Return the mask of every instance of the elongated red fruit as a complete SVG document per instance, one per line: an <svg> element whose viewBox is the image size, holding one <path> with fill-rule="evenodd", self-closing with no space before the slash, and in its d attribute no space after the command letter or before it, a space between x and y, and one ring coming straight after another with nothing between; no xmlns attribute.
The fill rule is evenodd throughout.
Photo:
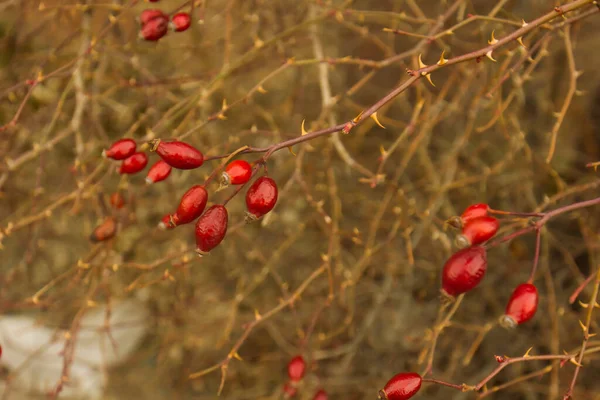
<svg viewBox="0 0 600 400"><path fill-rule="evenodd" d="M189 14L184 12L179 12L181 13L177 13L172 17L171 22L172 29L177 32L182 32L188 29L191 25L191 18Z"/></svg>
<svg viewBox="0 0 600 400"><path fill-rule="evenodd" d="M482 203L477 203L467 207L461 215L461 219L464 224L475 218L487 216L489 208L488 204Z"/></svg>
<svg viewBox="0 0 600 400"><path fill-rule="evenodd" d="M185 170L198 168L203 164L204 158L202 153L194 147L186 143L179 141L166 142L156 139L151 142L152 149L169 165L175 168Z"/></svg>
<svg viewBox="0 0 600 400"><path fill-rule="evenodd" d="M321 389L320 390L316 392L313 398L313 400L328 400L328 396L325 390Z"/></svg>
<svg viewBox="0 0 600 400"><path fill-rule="evenodd" d="M142 38L147 41L157 41L166 35L168 31L169 22L168 18L158 16L149 20L142 26L139 34L140 38Z"/></svg>
<svg viewBox="0 0 600 400"><path fill-rule="evenodd" d="M146 166L148 162L148 158L146 154L142 152L137 152L132 155L124 160L123 160L119 170L119 174L135 174L143 170Z"/></svg>
<svg viewBox="0 0 600 400"><path fill-rule="evenodd" d="M478 246L475 246L460 250L452 255L447 261L444 266L442 274L442 292L446 295L452 297L469 291L476 287L484 277L487 267L487 259L486 250L482 247Z"/></svg>
<svg viewBox="0 0 600 400"><path fill-rule="evenodd" d="M154 164L152 166L148 172L146 179L146 183L150 184L165 180L171 173L172 167L163 160L159 160Z"/></svg>
<svg viewBox="0 0 600 400"><path fill-rule="evenodd" d="M123 160L131 156L135 153L136 149L136 142L131 139L120 139L112 144L109 148L103 151L103 156L109 158L116 160Z"/></svg>
<svg viewBox="0 0 600 400"><path fill-rule="evenodd" d="M146 9L141 12L141 13L139 17L139 24L144 25L154 18L159 18L168 19L168 16L162 11L158 9Z"/></svg>
<svg viewBox="0 0 600 400"><path fill-rule="evenodd" d="M108 240L114 237L116 233L117 229L117 225L115 219L112 217L107 217L102 223L95 228L93 232L90 236L90 241L96 243Z"/></svg>
<svg viewBox="0 0 600 400"><path fill-rule="evenodd" d="M471 219L462 227L462 234L457 236L456 241L457 245L461 248L468 247L486 242L495 235L499 227L499 223L496 218L489 216L483 216Z"/></svg>
<svg viewBox="0 0 600 400"><path fill-rule="evenodd" d="M228 213L226 208L222 205L213 205L197 220L195 228L196 242L197 245L196 252L201 256L206 254L221 243L225 236L227 231L228 219Z"/></svg>
<svg viewBox="0 0 600 400"><path fill-rule="evenodd" d="M196 185L187 190L181 199L176 212L173 216L171 222L174 222L177 226L180 225L190 223L200 216L204 210L206 206L208 198L208 194L204 186Z"/></svg>
<svg viewBox="0 0 600 400"><path fill-rule="evenodd" d="M537 289L532 283L522 283L513 291L506 308L505 315L502 316L500 322L503 327L509 328L513 328L533 318L537 309L539 298Z"/></svg>
<svg viewBox="0 0 600 400"><path fill-rule="evenodd" d="M278 198L278 189L274 180L266 176L262 176L255 181L249 189L246 195L247 215L249 220L254 220L259 218L271 211L274 207Z"/></svg>
<svg viewBox="0 0 600 400"><path fill-rule="evenodd" d="M414 396L420 389L422 382L421 376L416 373L413 372L409 373L400 373L391 378L387 383L383 389L379 391L379 400L407 400Z"/></svg>
<svg viewBox="0 0 600 400"><path fill-rule="evenodd" d="M222 175L221 180L221 186L233 185L237 185L244 184L249 181L252 175L252 167L247 161L243 160L235 160L227 165Z"/></svg>
<svg viewBox="0 0 600 400"><path fill-rule="evenodd" d="M301 355L297 355L291 359L288 363L287 368L288 376L292 382L297 382L301 380L304 376L306 368L306 364L304 359Z"/></svg>

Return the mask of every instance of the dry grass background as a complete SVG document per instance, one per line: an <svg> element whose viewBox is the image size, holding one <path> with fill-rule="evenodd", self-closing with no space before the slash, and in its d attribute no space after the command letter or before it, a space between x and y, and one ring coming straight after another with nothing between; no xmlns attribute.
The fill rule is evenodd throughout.
<svg viewBox="0 0 600 400"><path fill-rule="evenodd" d="M173 210L185 189L204 180L219 161L209 162L199 170L176 172L165 182L147 188L141 175L122 181L111 164L101 160L101 150L125 135L138 139L177 137L200 125L185 139L211 156L229 153L243 145L262 147L299 135L303 119L308 132L349 120L407 78L405 68L415 68L418 53L431 65L445 48L447 58L485 47L493 29L498 39L516 29L504 23L478 20L428 45L416 37L383 32L384 27L426 35L451 1L208 1L197 6L196 16L205 16L186 33L170 34L157 44L138 41L135 19L147 2L114 13L118 21L107 31L109 1L92 1L88 14L61 1L36 2L3 0L0 5L0 124L9 123L29 90L25 85L13 86L74 61L88 39L99 38L91 54L78 64L71 64L33 89L16 126L1 132L0 227L4 232L0 278L0 315L29 314L46 323L68 329L94 287L93 301L132 296L146 286L153 316L150 332L132 358L110 373L107 399L215 399L221 379L219 370L190 382L188 374L221 362L244 331L242 326L284 302L319 266L330 266L332 299L327 271L312 280L297 300L254 328L238 351L243 361L231 360L221 399L279 399L287 361L301 351L312 365L299 397L309 400L318 387L325 388L332 399L375 399L378 390L397 371L424 369L417 362L437 315L440 268L453 251L453 231L444 229L444 221L474 202L488 202L493 208L526 212L542 206L546 210L598 195L599 174L584 164L600 160L599 13L571 26L572 54L577 70L583 71L558 135L558 146L550 164L546 162L555 112L563 106L569 87L569 64L562 29L540 29L523 38L529 49L547 33L547 53L533 52L536 68L523 80L532 63L525 60L488 99L484 96L523 55L514 42L493 53L498 63L485 60L451 66L433 74L434 88L422 79L377 113L386 130L369 120L339 138L347 153L361 167L352 167L340 157L330 137L322 137L272 155L267 171L278 183L282 194L274 212L260 223L242 227L244 204L242 194L228 203L231 230L223 244L202 260L193 255L193 228L188 225L166 233L155 228L162 215ZM524 236L489 252L489 272L480 286L468 295L436 346L433 375L453 382L475 384L495 367L494 355L520 356L532 345L534 354L558 354L579 349L583 335L578 323L585 310L567 302L574 289L600 265L598 207L564 215L551 222L543 233L540 269L536 281L542 297L536 319L514 331L493 327L467 363L464 359L483 326L499 317L513 288L527 277L533 256L534 236ZM447 29L470 14L489 15L498 4L497 18L521 23L551 11L553 1L490 1L465 1L444 25ZM494 399L561 399L573 375L573 364L553 371L490 395ZM109 243L91 244L87 237L104 216L106 197L121 187L129 202L119 234ZM588 355L578 379L574 399L600 399L597 355ZM546 367L547 361L511 365L491 383L500 384ZM477 395L429 385L418 396L423 399L471 399ZM386 178L373 188L367 182L379 168L380 149L396 148L381 169ZM72 269L73 273L41 296L39 306L29 301L34 293L58 276ZM226 119L204 122L220 110L224 99L230 104L247 96L247 102L228 109ZM406 56L383 68L343 59L380 61L407 52ZM263 83L266 94L250 90L293 56L294 63ZM513 101L486 131L477 131L495 116L501 102L511 97ZM182 2L164 0L156 5L169 12ZM88 99L77 120L77 91ZM326 85L334 98L332 107L323 106ZM319 46L329 63L315 63ZM211 195L210 202L222 201L227 191ZM75 68L83 79L81 88L73 80ZM88 270L77 269L78 259L90 263ZM167 269L175 280L160 280ZM9 164L28 156L11 171ZM48 216L43 212L64 199ZM500 235L512 231L507 221Z"/></svg>

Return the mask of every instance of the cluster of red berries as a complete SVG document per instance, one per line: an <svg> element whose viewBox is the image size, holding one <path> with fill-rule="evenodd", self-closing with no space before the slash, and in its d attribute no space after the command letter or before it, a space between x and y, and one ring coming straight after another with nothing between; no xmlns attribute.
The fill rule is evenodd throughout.
<svg viewBox="0 0 600 400"><path fill-rule="evenodd" d="M449 220L451 225L462 228L462 234L458 236L457 243L462 249L451 256L444 265L442 276L442 293L448 297L453 297L471 290L475 288L483 278L487 269L487 253L485 247L479 246L492 238L496 233L499 227L499 221L488 214L490 207L486 204L475 204L468 207L461 216ZM520 285L515 289L507 305L505 313L500 319L501 325L505 327L514 327L531 319L537 310L538 298L538 293L536 288L530 281Z"/></svg>
<svg viewBox="0 0 600 400"><path fill-rule="evenodd" d="M191 18L190 14L183 12L176 13L169 19L169 15L158 9L146 9L139 15L140 31L140 37L148 41L157 41L166 35L170 29L175 32L182 32L187 30L191 25Z"/></svg>
<svg viewBox="0 0 600 400"><path fill-rule="evenodd" d="M452 255L444 265L442 276L442 293L447 297L451 298L474 289L482 280L487 269L487 253L485 247L479 246L495 235L499 227L499 223L497 219L488 215L489 208L487 204L474 204L467 208L460 217L456 217L449 220L451 225L462 228L462 232L457 238L456 242L462 249Z"/></svg>
<svg viewBox="0 0 600 400"><path fill-rule="evenodd" d="M208 200L208 192L204 185L194 185L184 193L175 212L164 216L159 224L161 229L172 229L177 226L187 224L196 220L195 232L198 255L204 255L220 244L226 235L228 222L228 212L224 205L216 204L205 210ZM155 152L162 158L150 168L145 181L150 184L162 181L168 178L173 168L183 170L189 170L201 167L204 162L204 156L199 150L187 143L179 141L167 142L155 139L149 142L151 152ZM247 222L255 220L273 210L278 198L278 189L274 180L266 176L262 176L252 183L246 194ZM149 161L145 152L136 152L136 143L131 139L122 139L115 142L103 153L105 157L123 161L118 172L122 174L134 174L143 170ZM245 160L234 160L226 166L221 178L221 187L231 185L242 185L248 183L253 174L252 165ZM94 233L93 237L109 238L102 230ZM112 227L106 221L106 230ZM113 235L116 229L114 224Z"/></svg>
<svg viewBox="0 0 600 400"><path fill-rule="evenodd" d="M296 397L298 393L298 386L304 377L306 370L306 364L304 359L301 355L297 355L290 360L287 365L287 371L289 379L290 380L283 385L284 398L288 399ZM313 400L328 400L328 395L324 389L320 389L314 394Z"/></svg>

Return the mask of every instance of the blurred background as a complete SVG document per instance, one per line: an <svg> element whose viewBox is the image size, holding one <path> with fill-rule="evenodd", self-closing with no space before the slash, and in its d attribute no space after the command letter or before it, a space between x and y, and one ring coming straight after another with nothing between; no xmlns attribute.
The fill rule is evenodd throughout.
<svg viewBox="0 0 600 400"><path fill-rule="evenodd" d="M559 5L548 1L308 0L244 0L129 2L114 0L56 1L0 0L0 295L0 398L215 399L265 399L283 399L287 361L302 353L308 369L295 398L311 399L320 388L332 399L372 399L394 374L404 371L421 372L431 363L433 377L454 383L475 385L497 367L495 355L521 356L532 346L531 355L575 353L581 349L586 308L568 298L600 266L599 209L593 206L556 217L542 231L539 269L535 278L541 299L535 319L511 331L495 324L514 288L528 278L535 250L535 235L525 235L488 251L488 275L476 289L468 293L435 343L441 268L454 251L457 232L444 223L473 203L488 203L492 208L517 212L541 212L599 196L600 176L588 164L600 161L600 82L598 42L600 10L589 2L523 36L524 48L515 40L493 52L494 62L486 58L448 66L417 82L348 134L326 135L274 153L267 162L268 173L280 187L276 208L256 223L244 224L244 189L227 203L230 230L222 244L205 257L196 256L193 223L165 231L157 228L162 216L175 211L181 195L192 185L203 183L225 156L246 145L261 149L301 135L302 127L309 132L348 122L409 78L405 69L417 69L419 54L425 65L486 47L492 35L499 40ZM152 138L185 140L211 158L199 170L174 171L165 182L146 186L144 173L123 177L117 173L119 163L101 158L101 151L125 136L142 145ZM511 365L488 383L488 399L562 399L572 381L575 365L534 361ZM192 26L186 32L170 32L156 43L139 39L138 15L148 8L192 13ZM574 400L600 399L598 375L600 341L591 338L573 393ZM474 399L478 394L428 384L415 399ZM115 238L93 244L89 234L110 215L119 222ZM527 225L526 219L502 218L499 238ZM208 185L209 205L225 201L236 189L216 192L218 181ZM121 194L126 204L118 209L109 204L112 193ZM583 289L578 299L588 303L594 284ZM263 155L251 152L237 157L253 162ZM596 313L590 331L599 330ZM160 158L149 152L150 164Z"/></svg>

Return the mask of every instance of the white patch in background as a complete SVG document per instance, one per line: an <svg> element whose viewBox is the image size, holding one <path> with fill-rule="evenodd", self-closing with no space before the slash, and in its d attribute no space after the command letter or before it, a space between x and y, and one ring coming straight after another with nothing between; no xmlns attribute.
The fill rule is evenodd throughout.
<svg viewBox="0 0 600 400"><path fill-rule="evenodd" d="M74 358L70 367L69 380L64 386L59 398L82 398L94 400L102 397L107 378L106 369L123 362L137 347L149 328L150 314L145 302L135 299L130 299L111 303L110 315L107 314L107 306L98 306L87 310L81 320L80 328L76 337ZM64 359L61 353L64 348L66 331L37 325L34 318L26 316L0 316L0 343L3 349L0 364L10 371L10 384L0 381L0 398L7 400L22 400L29 399L28 394L46 394L55 388L62 374ZM108 323L110 334L103 329L108 316Z"/></svg>

